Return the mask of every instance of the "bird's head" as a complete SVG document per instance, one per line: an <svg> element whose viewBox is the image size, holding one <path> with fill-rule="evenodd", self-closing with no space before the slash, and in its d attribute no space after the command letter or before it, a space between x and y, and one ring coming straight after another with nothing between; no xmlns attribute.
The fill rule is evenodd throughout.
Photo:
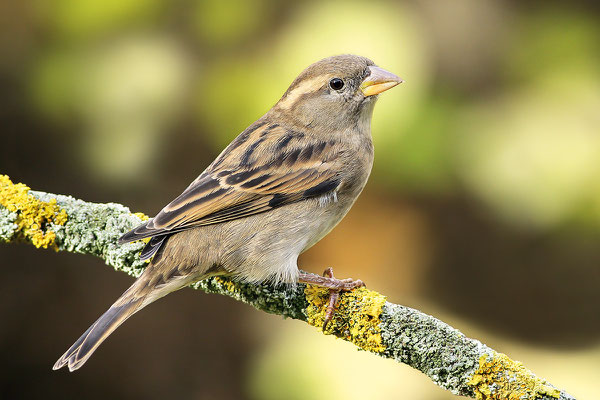
<svg viewBox="0 0 600 400"><path fill-rule="evenodd" d="M399 84L403 81L397 76L377 66L370 60L361 56L349 55L340 55L323 59L309 66L296 78L273 109L289 117L296 123L306 127L343 129L351 127L355 124L369 124L373 107L378 94Z"/></svg>

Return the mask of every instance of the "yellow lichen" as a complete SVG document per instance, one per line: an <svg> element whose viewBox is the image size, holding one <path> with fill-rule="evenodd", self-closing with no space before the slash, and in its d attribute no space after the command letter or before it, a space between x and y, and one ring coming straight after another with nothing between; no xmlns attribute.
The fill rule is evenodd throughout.
<svg viewBox="0 0 600 400"><path fill-rule="evenodd" d="M386 301L385 296L365 288L359 288L341 294L334 316L327 327L327 331L337 336L353 343L362 349L373 352L383 352L385 347L382 343L380 328L380 316L382 312L382 308ZM309 305L306 310L307 322L311 325L322 328L324 322L330 291L326 289L308 284L304 292Z"/></svg>
<svg viewBox="0 0 600 400"><path fill-rule="evenodd" d="M141 212L133 213L133 215L137 216L139 218L143 221L145 221L149 219L149 216Z"/></svg>
<svg viewBox="0 0 600 400"><path fill-rule="evenodd" d="M514 361L504 354L495 352L491 355L481 355L479 362L479 368L467 383L474 388L477 400L497 399L495 400L531 400L547 396L559 399L560 391L553 387L546 381L537 377L529 370L524 367L520 362Z"/></svg>
<svg viewBox="0 0 600 400"><path fill-rule="evenodd" d="M223 287L225 289L231 293L233 293L237 291L237 287L236 286L232 281L222 277L218 276L214 278L216 279L215 280L220 283Z"/></svg>
<svg viewBox="0 0 600 400"><path fill-rule="evenodd" d="M8 210L17 214L17 234L19 238L31 241L32 244L39 248L55 247L56 234L49 229L49 224L63 225L67 220L67 213L56 204L56 199L53 199L48 202L44 202L29 194L30 188L21 183L14 184L7 175L0 175L0 204Z"/></svg>

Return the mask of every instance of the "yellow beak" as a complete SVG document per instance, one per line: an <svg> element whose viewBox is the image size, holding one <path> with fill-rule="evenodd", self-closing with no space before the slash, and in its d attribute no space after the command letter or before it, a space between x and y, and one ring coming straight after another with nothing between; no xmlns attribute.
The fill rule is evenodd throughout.
<svg viewBox="0 0 600 400"><path fill-rule="evenodd" d="M368 67L371 72L363 81L360 86L362 93L366 96L376 95L393 87L403 82L403 80L394 74L379 67L373 66Z"/></svg>

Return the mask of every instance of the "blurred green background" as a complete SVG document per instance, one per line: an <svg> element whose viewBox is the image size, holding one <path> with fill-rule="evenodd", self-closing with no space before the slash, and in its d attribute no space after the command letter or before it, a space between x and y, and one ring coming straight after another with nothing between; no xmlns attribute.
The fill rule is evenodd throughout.
<svg viewBox="0 0 600 400"><path fill-rule="evenodd" d="M3 2L0 6L0 172L37 190L69 194L89 201L122 203L151 215L181 192L238 133L271 107L303 67L326 56L343 53L361 54L405 79L406 83L380 96L372 126L377 159L370 182L350 214L329 236L300 258L302 268L315 272L334 265L338 276L360 278L393 301L426 311L518 360L552 382L580 398L592 398L599 392L600 332L600 6L598 2L456 0L452 1L286 2L274 1L43 0ZM307 325L259 312L231 299L184 290L159 301L121 327L83 369L74 374L50 371L55 360L132 281L89 257L11 245L0 248L3 279L0 283L0 398L54 398L329 399L449 399L453 397L410 368L354 350L352 345L322 335Z"/></svg>

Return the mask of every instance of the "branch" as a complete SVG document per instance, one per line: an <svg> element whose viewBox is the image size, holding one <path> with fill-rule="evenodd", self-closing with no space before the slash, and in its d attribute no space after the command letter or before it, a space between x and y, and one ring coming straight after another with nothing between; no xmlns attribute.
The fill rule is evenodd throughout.
<svg viewBox="0 0 600 400"><path fill-rule="evenodd" d="M354 343L359 348L409 365L424 373L438 385L456 394L478 399L575 399L570 395L552 386L519 363L475 340L470 338L440 320L416 310L387 302L385 296L364 287L342 295L334 318L325 332ZM117 246L117 238L148 218L144 215L131 213L125 206L112 203L104 204L90 203L68 196L32 191L24 184L13 184L7 176L0 175L0 242L26 241L38 247L98 256L115 269L136 277L141 274L146 264L138 256L145 243L138 242ZM193 285L195 289L226 295L249 304L260 310L304 321L315 327L322 327L329 293L326 289L300 284L289 286L251 285L223 278L211 278Z"/></svg>

